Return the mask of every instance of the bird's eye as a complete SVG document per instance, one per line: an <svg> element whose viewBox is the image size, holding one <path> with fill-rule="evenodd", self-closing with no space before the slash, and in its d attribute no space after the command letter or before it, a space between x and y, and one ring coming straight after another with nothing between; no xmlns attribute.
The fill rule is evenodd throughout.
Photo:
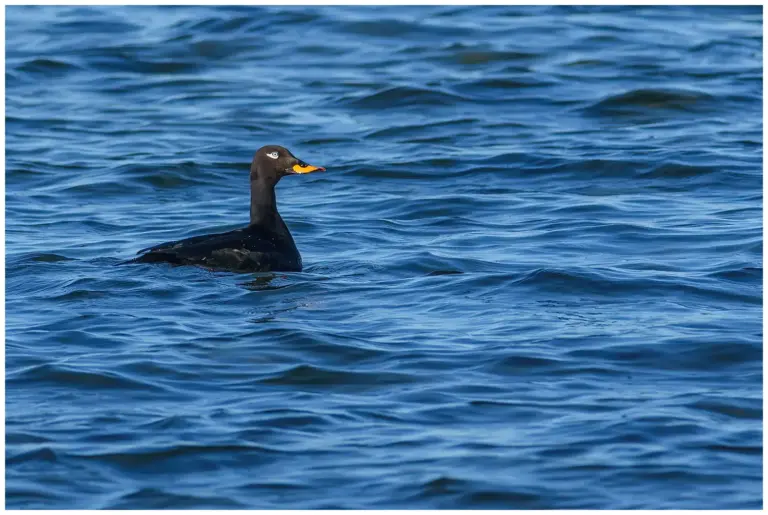
<svg viewBox="0 0 768 515"><path fill-rule="evenodd" d="M279 156L278 152L274 151L272 152L265 154L272 159L277 159Z"/></svg>

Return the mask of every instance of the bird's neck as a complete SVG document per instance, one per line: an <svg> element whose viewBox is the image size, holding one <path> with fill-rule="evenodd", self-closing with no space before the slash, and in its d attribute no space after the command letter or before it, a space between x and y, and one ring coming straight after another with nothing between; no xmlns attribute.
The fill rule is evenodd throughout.
<svg viewBox="0 0 768 515"><path fill-rule="evenodd" d="M287 226L277 211L276 199L275 195L274 186L265 184L257 180L251 182L250 227L257 226L261 229L270 231L276 235L282 240L292 247L296 247Z"/></svg>
<svg viewBox="0 0 768 515"><path fill-rule="evenodd" d="M263 183L257 179L250 182L251 193L250 220L251 225L257 224L265 226L271 226L281 220L277 210L276 200L274 187Z"/></svg>

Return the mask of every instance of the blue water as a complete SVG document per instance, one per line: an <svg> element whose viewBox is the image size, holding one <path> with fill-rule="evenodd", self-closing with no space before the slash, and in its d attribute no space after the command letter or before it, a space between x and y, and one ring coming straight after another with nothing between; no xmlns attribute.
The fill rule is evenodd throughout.
<svg viewBox="0 0 768 515"><path fill-rule="evenodd" d="M13 7L6 10L6 492L8 508L761 508L762 495L762 8L660 7ZM123 265L139 249L173 239L240 227L248 221L248 167L254 151L264 144L280 144L328 172L284 178L277 188L279 207L304 258L303 273L235 274L164 265Z"/></svg>

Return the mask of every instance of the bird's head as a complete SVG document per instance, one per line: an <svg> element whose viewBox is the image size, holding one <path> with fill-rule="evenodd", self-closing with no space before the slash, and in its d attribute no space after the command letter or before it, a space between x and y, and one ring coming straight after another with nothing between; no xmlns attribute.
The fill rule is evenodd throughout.
<svg viewBox="0 0 768 515"><path fill-rule="evenodd" d="M281 146L275 145L268 145L259 149L256 153L251 164L250 175L251 182L257 180L275 185L284 175L306 174L318 171L324 171L324 168L310 165L298 159L287 149Z"/></svg>

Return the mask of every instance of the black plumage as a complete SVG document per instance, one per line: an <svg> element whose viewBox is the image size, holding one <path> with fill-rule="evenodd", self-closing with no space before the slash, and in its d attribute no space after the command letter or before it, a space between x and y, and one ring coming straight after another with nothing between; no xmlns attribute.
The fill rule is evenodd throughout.
<svg viewBox="0 0 768 515"><path fill-rule="evenodd" d="M256 152L251 165L250 174L251 199L250 214L250 224L244 228L222 233L199 236L165 243L142 250L133 262L146 263L165 262L177 265L199 265L210 269L244 272L287 271L302 271L301 256L287 227L277 210L274 187L283 176L309 173L325 169L309 165L299 160L283 147L272 145L263 147Z"/></svg>

